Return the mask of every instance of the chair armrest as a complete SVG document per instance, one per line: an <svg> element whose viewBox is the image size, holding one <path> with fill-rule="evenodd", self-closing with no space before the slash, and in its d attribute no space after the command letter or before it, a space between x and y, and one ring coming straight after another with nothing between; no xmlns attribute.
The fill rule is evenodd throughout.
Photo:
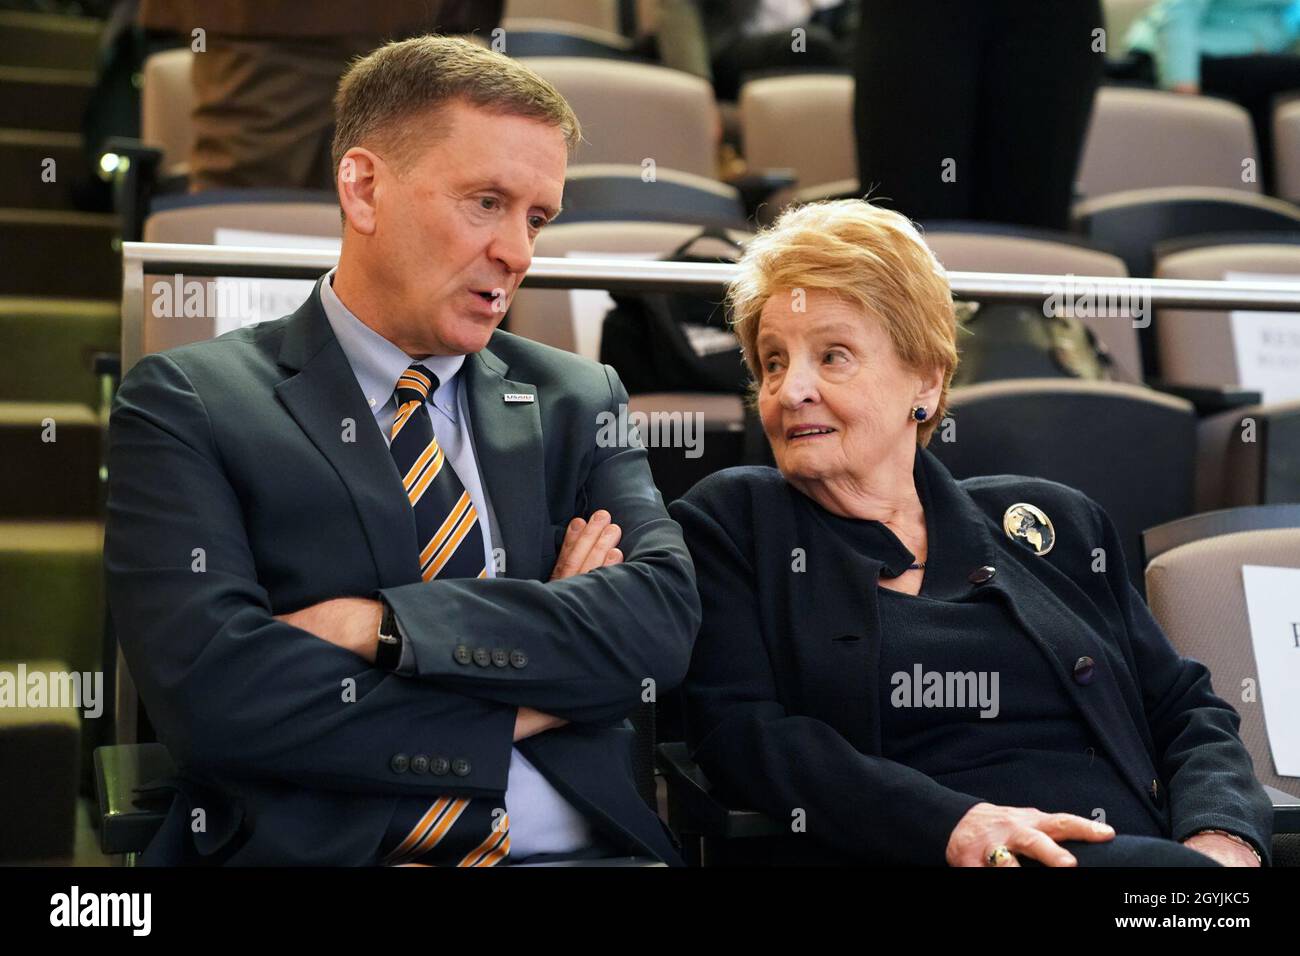
<svg viewBox="0 0 1300 956"><path fill-rule="evenodd" d="M1274 811L1274 834L1287 834L1300 833L1300 798L1268 785L1263 785L1265 791L1271 800Z"/></svg>
<svg viewBox="0 0 1300 956"><path fill-rule="evenodd" d="M657 750L659 768L664 775L668 787L669 825L678 833L728 839L790 835L789 828L756 811L728 807L713 795L711 786L701 769L691 761L686 745L678 742L660 744Z"/></svg>
<svg viewBox="0 0 1300 956"><path fill-rule="evenodd" d="M100 842L102 852L109 855L143 851L163 822L171 802L171 794L136 794L136 788L176 772L176 767L165 746L159 743L97 747L93 755L95 780L100 818Z"/></svg>
<svg viewBox="0 0 1300 956"><path fill-rule="evenodd" d="M1159 380L1149 380L1148 385L1155 390L1192 402L1198 419L1215 414L1260 403L1262 396L1260 392L1235 386L1190 385L1166 382Z"/></svg>

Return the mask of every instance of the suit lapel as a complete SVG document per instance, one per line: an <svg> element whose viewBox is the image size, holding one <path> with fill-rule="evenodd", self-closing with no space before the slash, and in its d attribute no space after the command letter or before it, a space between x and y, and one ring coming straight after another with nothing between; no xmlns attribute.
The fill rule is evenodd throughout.
<svg viewBox="0 0 1300 956"><path fill-rule="evenodd" d="M499 542L505 553L504 576L519 579L542 579L550 569L540 565L551 544L545 540L549 522L545 489L544 448L537 391L533 384L506 379L507 366L488 349L468 357L463 369L476 460L493 514L494 546ZM505 401L505 395L533 396L532 401Z"/></svg>
<svg viewBox="0 0 1300 956"><path fill-rule="evenodd" d="M372 552L380 587L390 587L420 580L414 516L385 440L361 391L350 363L330 328L319 301L319 282L314 293L288 321L278 361L293 374L276 385L275 392L283 405L338 474L352 498Z"/></svg>

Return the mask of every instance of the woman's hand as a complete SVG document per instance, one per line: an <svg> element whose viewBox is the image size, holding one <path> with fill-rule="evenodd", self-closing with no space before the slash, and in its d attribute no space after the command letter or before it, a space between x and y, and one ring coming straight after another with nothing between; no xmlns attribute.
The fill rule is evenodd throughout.
<svg viewBox="0 0 1300 956"><path fill-rule="evenodd" d="M589 522L577 516L570 522L552 573L551 580L558 580L587 572L599 567L609 566L621 563L624 554L616 547L621 537L621 528L612 522L612 517L609 512L602 509L595 512Z"/></svg>
<svg viewBox="0 0 1300 956"><path fill-rule="evenodd" d="M1185 846L1209 856L1221 865L1229 867L1259 867L1261 864L1253 849L1243 843L1218 833L1197 833L1182 841Z"/></svg>
<svg viewBox="0 0 1300 956"><path fill-rule="evenodd" d="M1074 856L1060 846L1060 842L1075 840L1103 842L1113 839L1115 832L1111 826L1068 813L1045 813L1036 809L1001 806L981 802L972 807L962 818L951 834L946 851L946 860L950 866L988 866L988 856L996 847L1006 846L1014 855L1001 866L1019 866L1017 855L1027 856L1047 866L1075 866L1077 861Z"/></svg>

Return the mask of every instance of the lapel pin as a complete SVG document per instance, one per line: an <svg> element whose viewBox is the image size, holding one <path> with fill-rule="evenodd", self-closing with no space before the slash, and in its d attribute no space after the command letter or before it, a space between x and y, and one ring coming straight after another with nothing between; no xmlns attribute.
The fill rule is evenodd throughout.
<svg viewBox="0 0 1300 956"><path fill-rule="evenodd" d="M1017 503L1008 508L1004 514L1003 528L1009 538L1020 541L1028 546L1039 556L1047 554L1055 544L1054 526L1049 518L1038 508L1026 503Z"/></svg>
<svg viewBox="0 0 1300 956"><path fill-rule="evenodd" d="M517 403L527 404L535 402L535 395L527 393L515 393L507 392L502 394L504 402L508 404Z"/></svg>

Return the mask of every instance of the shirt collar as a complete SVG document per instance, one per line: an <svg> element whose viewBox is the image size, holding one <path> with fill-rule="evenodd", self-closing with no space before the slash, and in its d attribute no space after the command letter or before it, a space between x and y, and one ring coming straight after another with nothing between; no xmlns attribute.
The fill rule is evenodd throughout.
<svg viewBox="0 0 1300 956"><path fill-rule="evenodd" d="M976 566L993 562L994 540L987 527L987 518L948 470L931 452L917 446L913 474L918 495L925 513L927 529L927 553L924 592L932 597L951 598L971 591L969 574ZM881 576L898 577L915 561L915 556L886 525L879 521L840 517L824 509L808 498L815 516L858 554L882 563Z"/></svg>
<svg viewBox="0 0 1300 956"><path fill-rule="evenodd" d="M458 373L465 360L465 355L435 356L415 359L356 317L341 301L332 288L332 280L336 269L330 269L320 287L321 303L330 325L352 368L368 404L376 414L394 398L395 385L399 377L414 361L418 361L437 376L440 384L432 397L433 404L453 421L458 419L457 401Z"/></svg>

